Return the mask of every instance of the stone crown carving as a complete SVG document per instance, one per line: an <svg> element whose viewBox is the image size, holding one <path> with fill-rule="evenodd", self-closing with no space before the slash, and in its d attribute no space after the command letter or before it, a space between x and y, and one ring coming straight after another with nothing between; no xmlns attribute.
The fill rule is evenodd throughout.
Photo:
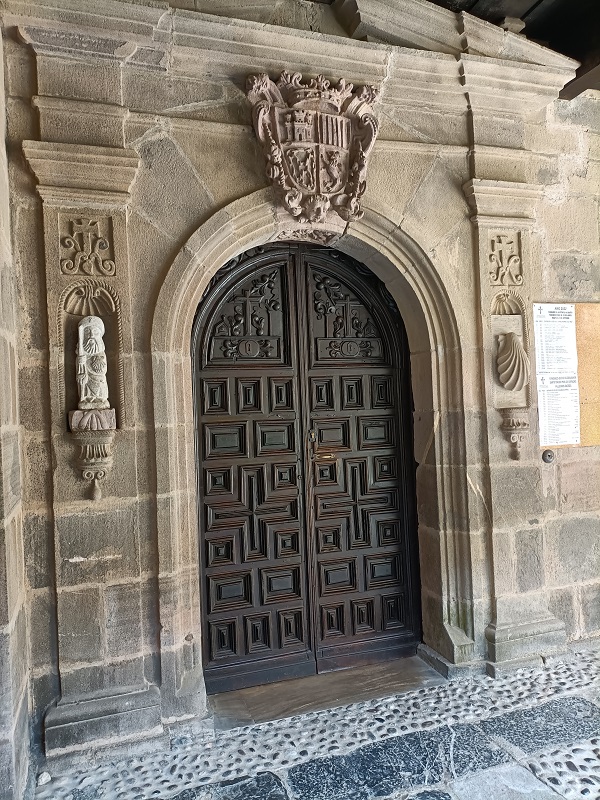
<svg viewBox="0 0 600 800"><path fill-rule="evenodd" d="M353 84L340 80L335 87L323 76L305 81L301 74L283 72L276 84L267 74L251 75L247 81L247 95L253 107L253 126L267 158L266 172L284 208L302 223L321 223L332 208L346 222L362 217L360 200L366 189L367 158L374 144L379 125L371 108L379 94L372 85L355 89Z"/></svg>

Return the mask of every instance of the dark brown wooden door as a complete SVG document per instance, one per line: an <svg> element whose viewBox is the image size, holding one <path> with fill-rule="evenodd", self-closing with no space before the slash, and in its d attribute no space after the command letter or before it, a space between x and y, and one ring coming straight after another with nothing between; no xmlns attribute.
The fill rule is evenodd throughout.
<svg viewBox="0 0 600 800"><path fill-rule="evenodd" d="M312 246L280 245L253 251L229 263L214 278L199 309L193 332L193 351L199 490L205 680L209 691L222 691L412 653L420 637L407 346L401 319L384 287L364 266L334 251Z"/></svg>

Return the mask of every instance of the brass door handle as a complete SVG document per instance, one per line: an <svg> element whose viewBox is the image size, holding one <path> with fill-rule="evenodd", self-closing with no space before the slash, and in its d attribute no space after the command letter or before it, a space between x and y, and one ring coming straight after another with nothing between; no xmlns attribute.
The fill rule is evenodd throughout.
<svg viewBox="0 0 600 800"><path fill-rule="evenodd" d="M324 453L326 454L314 454L313 458L318 461L321 460L336 460L337 456L334 454Z"/></svg>

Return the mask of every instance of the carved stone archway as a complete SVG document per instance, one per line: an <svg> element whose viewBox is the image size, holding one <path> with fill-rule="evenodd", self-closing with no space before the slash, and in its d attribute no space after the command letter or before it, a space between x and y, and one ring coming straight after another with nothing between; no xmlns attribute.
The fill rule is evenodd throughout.
<svg viewBox="0 0 600 800"><path fill-rule="evenodd" d="M485 657L484 626L476 623L476 615L490 599L473 597L472 565L475 539L481 561L482 536L471 536L470 519L481 519L482 492L469 492L469 465L478 463L480 455L468 445L464 427L461 341L452 305L438 271L416 243L387 217L384 210L365 205L365 217L331 233L329 244L365 263L385 282L405 321L411 353L415 415L415 457L418 463L417 490L422 571L423 620L425 652L447 666ZM200 712L205 701L199 643L200 632L196 514L196 484L190 350L190 338L195 311L211 278L223 264L236 255L264 243L287 238L315 240L314 232L288 219L278 219L269 190L262 190L235 202L218 212L192 235L174 261L161 288L154 315L152 334L153 389L158 470L157 485L157 516L163 715L167 719ZM323 244L327 232L316 238Z"/></svg>

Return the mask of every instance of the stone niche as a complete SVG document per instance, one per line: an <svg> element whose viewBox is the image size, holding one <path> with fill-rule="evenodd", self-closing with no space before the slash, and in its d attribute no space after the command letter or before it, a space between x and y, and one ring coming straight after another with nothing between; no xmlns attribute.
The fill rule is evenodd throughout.
<svg viewBox="0 0 600 800"><path fill-rule="evenodd" d="M552 271L565 242L582 258L597 259L597 217L586 216L585 234L572 234L556 215L557 196L545 184L564 180L564 152L576 152L587 135L555 98L575 73L576 63L515 34L421 0L390 4L356 0L319 7L322 32L275 25L269 2L233 11L230 3L196 3L197 12L138 2L78 4L5 0L4 16L7 60L8 128L15 213L12 234L23 288L23 311L37 331L23 333L20 362L44 364L45 405L28 420L26 442L50 478L46 486L30 482L26 514L45 514L51 533L41 569L48 572L55 638L37 644L33 687L37 740L51 757L164 732L164 724L208 715L202 673L197 505L190 337L197 306L217 271L241 253L271 242L308 242L348 253L381 278L405 319L411 354L423 633L422 656L446 675L485 670L494 674L560 651L568 639L594 634L593 611L574 612L579 590L578 565L593 557L599 504L592 495L575 508L560 494L582 459L597 468L597 455L561 455L552 467L542 464L536 443L533 345L528 336L532 302L551 297L561 278ZM89 314L104 320L109 398L116 417L112 469L102 483L102 497L92 504L76 464L67 413L76 409L75 352L77 324ZM310 110L334 118L347 113L326 165L333 169L320 191L288 186L281 170L288 113ZM584 210L594 207L593 166L588 180L581 171L570 176ZM585 531L577 556L562 558L575 529ZM543 568L532 578L524 541L535 547ZM248 76L264 76L253 107L245 92ZM258 118L283 121L278 141L266 126L252 127ZM312 129L309 151L330 145ZM333 86L345 97L324 112ZM341 147L343 129L352 131L353 150ZM585 597L592 598L598 570L589 576Z"/></svg>

